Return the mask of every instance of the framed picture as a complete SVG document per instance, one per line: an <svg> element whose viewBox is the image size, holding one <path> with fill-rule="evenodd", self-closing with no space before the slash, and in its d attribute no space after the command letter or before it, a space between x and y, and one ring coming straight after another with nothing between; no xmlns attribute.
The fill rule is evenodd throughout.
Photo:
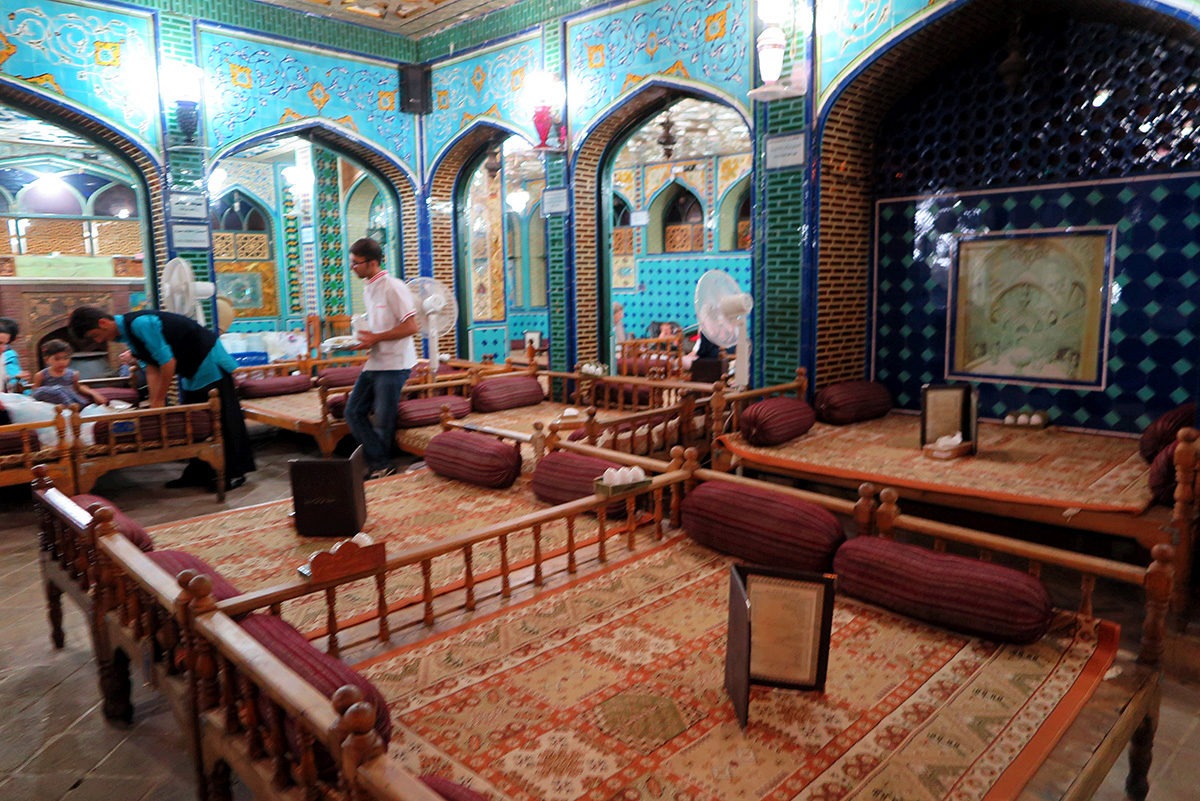
<svg viewBox="0 0 1200 801"><path fill-rule="evenodd" d="M958 240L948 314L947 378L1003 380L1032 385L1101 389L1105 383L1113 237L1112 228L1016 232L965 238Z"/></svg>
<svg viewBox="0 0 1200 801"><path fill-rule="evenodd" d="M234 262L216 261L215 265L217 293L228 298L231 302L238 317L265 317L278 315L277 287L274 262Z"/></svg>
<svg viewBox="0 0 1200 801"><path fill-rule="evenodd" d="M834 575L732 564L730 578L730 603L725 675L725 685L742 728L748 723L750 686L754 684L802 690L824 691L830 644L835 581Z"/></svg>
<svg viewBox="0 0 1200 801"><path fill-rule="evenodd" d="M977 454L978 402L978 393L972 386L965 384L927 385L922 386L921 402L920 445L923 449L935 445L941 437L961 435L961 443L953 448L955 455Z"/></svg>

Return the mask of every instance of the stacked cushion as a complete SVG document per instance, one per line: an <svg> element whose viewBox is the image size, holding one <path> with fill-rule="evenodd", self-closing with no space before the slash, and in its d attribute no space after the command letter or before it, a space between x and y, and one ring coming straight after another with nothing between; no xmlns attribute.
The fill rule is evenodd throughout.
<svg viewBox="0 0 1200 801"><path fill-rule="evenodd" d="M269 614L254 613L241 620L242 628L260 644L302 677L319 692L329 699L342 686L352 684L362 691L363 699L373 705L376 713L375 728L385 743L390 740L392 726L385 699L374 684L340 660L327 654L315 647L293 626L280 618Z"/></svg>
<svg viewBox="0 0 1200 801"><path fill-rule="evenodd" d="M623 467L622 465L600 458L564 451L553 451L539 461L532 478L532 490L538 499L553 505L564 503L595 495L594 480L602 476L606 469ZM622 500L608 505L606 511L609 516L624 516L626 503Z"/></svg>
<svg viewBox="0 0 1200 801"><path fill-rule="evenodd" d="M1174 442L1180 429L1194 425L1196 416L1196 403L1189 403L1180 406L1162 415L1148 426L1142 434L1139 443L1139 452L1147 462L1153 462L1162 449Z"/></svg>
<svg viewBox="0 0 1200 801"><path fill-rule="evenodd" d="M185 570L192 570L209 578L212 586L212 597L219 602L242 594L238 588L222 576L204 560L186 552L174 550L155 550L147 553L147 558L173 577Z"/></svg>
<svg viewBox="0 0 1200 801"><path fill-rule="evenodd" d="M504 488L511 486L521 471L521 459L519 445L508 444L492 436L477 432L455 430L443 432L431 438L423 457L428 467L440 475L485 487Z"/></svg>
<svg viewBox="0 0 1200 801"><path fill-rule="evenodd" d="M118 401L128 403L132 406L137 406L140 401L140 395L137 389L127 386L110 386L106 387L93 387L93 391L104 399L106 404L114 401Z"/></svg>
<svg viewBox="0 0 1200 801"><path fill-rule="evenodd" d="M41 448L39 437L35 430L26 430L0 433L0 455L19 454L25 450L24 443L27 438L29 445L29 450L34 453Z"/></svg>
<svg viewBox="0 0 1200 801"><path fill-rule="evenodd" d="M835 383L821 389L814 398L814 408L818 420L835 425L843 425L881 417L887 414L892 408L892 398L886 387L878 382L861 380Z"/></svg>
<svg viewBox="0 0 1200 801"><path fill-rule="evenodd" d="M328 398L327 405L327 409L331 417L335 419L343 419L345 415L345 409L348 401L349 393L342 392Z"/></svg>
<svg viewBox="0 0 1200 801"><path fill-rule="evenodd" d="M740 431L745 440L753 445L766 446L781 444L807 433L815 421L815 411L806 401L797 398L777 397L761 401L750 406L740 415Z"/></svg>
<svg viewBox="0 0 1200 801"><path fill-rule="evenodd" d="M123 431L117 428L113 438L116 443L135 443L139 432L142 441L157 441L162 439L162 428L159 417L155 416L137 419L136 430ZM192 442L202 442L212 435L211 417L204 411L188 412L192 428ZM166 434L168 439L177 441L183 439L187 431L187 421L181 411L166 414ZM111 421L103 417L98 419L93 430L94 441L99 444L108 442ZM122 425L133 423L132 419L116 421Z"/></svg>
<svg viewBox="0 0 1200 801"><path fill-rule="evenodd" d="M841 591L899 613L944 627L994 640L1021 643L1035 642L1048 630L1053 618L1051 599L1038 579L1018 570L957 555L938 553L917 546L871 537L858 537L844 544L833 559Z"/></svg>
<svg viewBox="0 0 1200 801"><path fill-rule="evenodd" d="M464 417L471 411L471 401L465 397L447 395L408 399L399 402L397 422L398 428L410 428L436 424L440 422L442 406L448 406L451 416L456 419Z"/></svg>
<svg viewBox="0 0 1200 801"><path fill-rule="evenodd" d="M790 495L759 487L747 487L727 481L708 481L697 486L687 494L681 506L683 530L693 539L706 546L756 564L821 572L828 571L844 535L839 521L824 508Z"/></svg>
<svg viewBox="0 0 1200 801"><path fill-rule="evenodd" d="M307 375L283 375L243 380L238 383L238 391L240 396L244 398L259 398L279 396L304 392L312 388L312 381Z"/></svg>
<svg viewBox="0 0 1200 801"><path fill-rule="evenodd" d="M1174 496L1176 485L1176 472L1174 462L1174 457L1178 444L1177 440L1161 449L1152 462L1149 472L1149 486L1155 503L1169 506L1173 506L1175 501Z"/></svg>
<svg viewBox="0 0 1200 801"><path fill-rule="evenodd" d="M473 389L471 400L472 410L479 412L491 412L539 404L544 400L544 391L534 376L506 376L483 380Z"/></svg>
<svg viewBox="0 0 1200 801"><path fill-rule="evenodd" d="M353 386L362 370L361 364L348 366L326 368L318 372L317 379L328 387Z"/></svg>
<svg viewBox="0 0 1200 801"><path fill-rule="evenodd" d="M90 512L93 505L102 506L113 510L113 522L119 532L132 542L136 547L145 552L153 551L154 547L151 537L141 525L125 514L112 502L101 496L90 494L81 494L70 497L78 506Z"/></svg>

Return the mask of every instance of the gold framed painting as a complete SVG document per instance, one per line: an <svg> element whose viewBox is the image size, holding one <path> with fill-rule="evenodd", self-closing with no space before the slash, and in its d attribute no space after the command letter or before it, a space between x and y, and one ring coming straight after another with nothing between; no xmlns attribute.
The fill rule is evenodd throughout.
<svg viewBox="0 0 1200 801"><path fill-rule="evenodd" d="M278 314L278 296L275 263L268 261L218 261L214 264L216 276L217 293L228 298L232 302L237 317L270 317Z"/></svg>
<svg viewBox="0 0 1200 801"><path fill-rule="evenodd" d="M1109 317L1113 231L1110 227L1082 229L1018 232L961 238L957 245L948 315L947 378L1002 381L1031 385L1100 389L1105 385L1107 332Z"/></svg>

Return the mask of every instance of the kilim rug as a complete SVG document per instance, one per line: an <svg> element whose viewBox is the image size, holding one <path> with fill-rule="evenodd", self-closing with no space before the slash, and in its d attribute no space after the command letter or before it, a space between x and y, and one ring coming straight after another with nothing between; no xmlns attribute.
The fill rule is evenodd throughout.
<svg viewBox="0 0 1200 801"><path fill-rule="evenodd" d="M680 538L534 600L356 666L388 697L395 727L388 753L413 772L446 774L493 798L529 801L691 799L702 801L781 799L930 801L1011 797L1030 778L1044 754L1102 678L1116 651L1116 627L1106 623L1077 637L1066 614L1038 644L1006 647L936 629L844 597L837 598L825 693L753 688L748 728L741 731L723 687L730 560Z"/></svg>
<svg viewBox="0 0 1200 801"><path fill-rule="evenodd" d="M530 473L523 474L511 488L499 490L480 487L442 477L427 469L366 483L368 518L363 530L377 542L384 542L390 557L404 549L436 542L549 507L532 495ZM297 536L291 519L292 503L289 499L152 527L148 529L158 549L180 549L204 559L243 591L252 591L294 579L298 568L314 552L328 549L338 540ZM348 583L339 589L337 608L339 620L350 624L374 615L376 600L374 581ZM418 565L387 574L387 600L392 608L412 601L421 591L422 579ZM318 633L325 622L324 604L317 596L284 605L284 617L305 632ZM433 586L459 587L463 576L462 557L449 555L433 560ZM499 547L494 544L479 544L473 550L473 570L478 581L496 574L500 561ZM529 531L508 536L509 565L514 569L533 563L533 536ZM566 551L567 524L558 521L543 527L541 540L544 559ZM598 520L592 515L580 515L575 522L575 536L578 546L596 541L599 533ZM614 523L609 522L608 533L613 536ZM652 536L648 527L639 537ZM610 548L622 547L611 541Z"/></svg>
<svg viewBox="0 0 1200 801"><path fill-rule="evenodd" d="M473 412L462 418L460 422L528 434L533 434L535 422L542 422L545 426L544 432L549 434L549 424L567 408L568 404L545 401L539 404L486 413ZM408 453L423 454L430 440L441 431L440 424L415 428L397 429L396 439L398 446ZM614 411L597 410L597 420L602 422L621 414Z"/></svg>
<svg viewBox="0 0 1200 801"><path fill-rule="evenodd" d="M1147 464L1139 457L1136 439L1067 431L1055 428L1035 429L980 422L978 455L943 461L924 457L919 444L919 416L894 413L882 418L846 426L817 423L808 433L780 446L751 446L738 434L723 435L722 441L732 453L763 467L810 471L827 476L877 482L884 485L1067 508L1140 513L1151 503Z"/></svg>
<svg viewBox="0 0 1200 801"><path fill-rule="evenodd" d="M241 400L242 409L266 414L273 417L289 418L304 422L315 424L322 420L320 397L316 388L305 392L286 395Z"/></svg>

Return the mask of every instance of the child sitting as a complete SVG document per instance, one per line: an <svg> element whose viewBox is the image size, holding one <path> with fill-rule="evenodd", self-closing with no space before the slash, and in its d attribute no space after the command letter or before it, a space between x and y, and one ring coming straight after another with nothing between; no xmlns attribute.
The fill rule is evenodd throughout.
<svg viewBox="0 0 1200 801"><path fill-rule="evenodd" d="M21 381L26 375L21 369L16 351L11 347L11 343L16 339L19 329L15 320L5 317L0 317L0 348L2 359L0 363L0 391L21 392Z"/></svg>
<svg viewBox="0 0 1200 801"><path fill-rule="evenodd" d="M71 347L67 342L57 339L50 339L41 344L41 356L48 366L34 376L32 396L35 400L64 405L77 404L82 407L92 403L103 405L107 401L98 393L80 383L78 371L69 367L72 351Z"/></svg>

